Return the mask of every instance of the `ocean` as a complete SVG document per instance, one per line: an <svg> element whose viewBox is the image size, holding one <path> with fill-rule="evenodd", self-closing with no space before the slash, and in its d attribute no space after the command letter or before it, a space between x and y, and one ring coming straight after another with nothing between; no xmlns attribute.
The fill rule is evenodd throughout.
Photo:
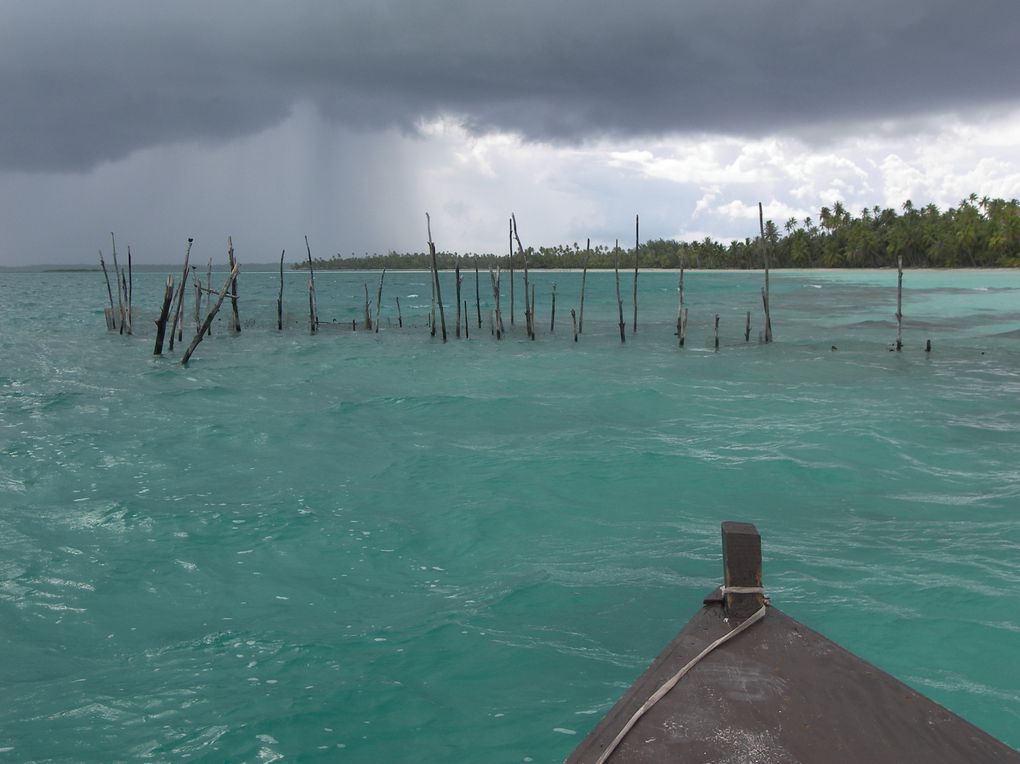
<svg viewBox="0 0 1020 764"><path fill-rule="evenodd" d="M442 274L449 342L428 331L429 275L421 272L386 273L379 333L362 330L365 285L374 301L379 273L317 272L319 334L308 333L306 273L286 273L284 332L275 328L279 273L241 271L239 336L227 332L228 303L187 367L178 364L181 349L153 358L154 326L166 273L134 274L135 336L107 332L102 310L108 301L102 273L0 273L0 761L170 761L559 762L568 754L722 580L720 522L755 522L763 538L765 587L775 605L1016 748L1020 744L1020 273L1012 271L905 272L903 350L895 353L896 272L772 272L773 344L762 344L761 272L686 273L687 346L676 347L677 273L640 272L637 332L631 331L633 271L620 272L627 335L620 343L613 273L588 273L582 335L573 342L569 309L579 309L580 272L535 272L538 337L526 339L519 271L513 327L503 275L504 340L491 335L488 273L481 274L482 328L478 326L473 272L463 274L471 338L454 338L453 274ZM556 329L550 332L552 283L556 283ZM189 287L185 346L194 331ZM714 315L720 315L720 348L713 343Z"/></svg>

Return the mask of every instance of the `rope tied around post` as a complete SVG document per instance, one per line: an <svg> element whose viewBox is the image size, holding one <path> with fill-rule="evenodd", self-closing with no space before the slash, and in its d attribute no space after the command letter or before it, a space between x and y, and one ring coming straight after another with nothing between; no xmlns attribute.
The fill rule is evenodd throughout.
<svg viewBox="0 0 1020 764"><path fill-rule="evenodd" d="M629 732L648 711L667 694L701 661L716 649L763 619L767 613L768 601L765 597L762 582L762 563L760 535L753 524L725 521L721 526L722 536L724 580L720 590L727 619L738 622L734 628L713 641L661 685L632 715L598 758L595 764L604 764L619 746Z"/></svg>
<svg viewBox="0 0 1020 764"><path fill-rule="evenodd" d="M722 586L718 588L722 595L726 595L727 593L736 594L764 594L764 587L732 586Z"/></svg>

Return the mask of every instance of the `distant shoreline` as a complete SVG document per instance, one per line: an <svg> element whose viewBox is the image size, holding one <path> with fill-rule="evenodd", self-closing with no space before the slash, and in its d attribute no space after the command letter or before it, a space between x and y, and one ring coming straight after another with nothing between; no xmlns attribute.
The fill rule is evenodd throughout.
<svg viewBox="0 0 1020 764"><path fill-rule="evenodd" d="M0 273L102 273L101 267L87 265L40 265L36 266L0 266ZM771 268L769 273L852 273L891 272L897 270L892 267L873 267L869 268ZM960 273L1019 272L1019 267L916 268L905 267L904 271L915 272L949 273L954 272ZM166 264L162 265L132 265L135 273L178 273L182 265ZM735 269L731 268L684 268L685 273L748 273L763 272L764 268ZM279 263L242 263L242 272L279 272ZM316 275L335 273L379 273L382 269L324 269L315 271ZM583 268L530 268L534 273L581 273ZM680 273L681 268L663 268L641 267L639 273ZM428 269L405 269L389 268L388 272L428 273ZM614 268L588 268L588 272L614 272ZM214 265L213 273L227 273L226 264L222 266ZM304 272L305 269L296 269L285 263L285 272ZM620 268L621 273L633 272L632 267ZM454 270L443 268L443 272ZM200 273L207 272L199 268Z"/></svg>

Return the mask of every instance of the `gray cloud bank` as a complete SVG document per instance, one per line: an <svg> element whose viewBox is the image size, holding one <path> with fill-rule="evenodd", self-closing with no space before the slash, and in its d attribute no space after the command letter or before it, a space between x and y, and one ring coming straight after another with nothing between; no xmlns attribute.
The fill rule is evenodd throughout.
<svg viewBox="0 0 1020 764"><path fill-rule="evenodd" d="M864 0L854 3L799 0L607 1L369 0L276 3L253 0L152 3L125 0L35 1L0 5L0 170L82 171L140 148L191 141L223 141L257 132L281 121L299 101L312 101L327 118L360 129L398 126L411 131L419 119L449 112L476 130L509 129L532 139L571 142L604 135L645 135L698 131L746 134L845 125L849 122L982 108L1017 100L1015 79L1020 60L1020 4L1013 0Z"/></svg>

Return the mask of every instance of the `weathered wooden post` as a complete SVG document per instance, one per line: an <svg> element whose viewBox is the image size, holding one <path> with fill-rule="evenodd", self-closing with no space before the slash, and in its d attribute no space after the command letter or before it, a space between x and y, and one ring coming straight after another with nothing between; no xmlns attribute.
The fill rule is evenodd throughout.
<svg viewBox="0 0 1020 764"><path fill-rule="evenodd" d="M316 297L314 279L314 268L307 235L305 237L306 249L309 267L309 281L308 285L309 295L309 306L310 334L316 334L318 323Z"/></svg>
<svg viewBox="0 0 1020 764"><path fill-rule="evenodd" d="M514 279L513 256L514 222L513 216L511 215L509 231L509 263L510 285L510 322L513 327L515 318L515 302Z"/></svg>
<svg viewBox="0 0 1020 764"><path fill-rule="evenodd" d="M427 324L430 329L430 333L433 338L436 334L436 280L435 269L430 262L431 301L430 313L427 319Z"/></svg>
<svg viewBox="0 0 1020 764"><path fill-rule="evenodd" d="M536 337L535 323L536 319L536 285L532 283L531 290L531 298L530 302L531 314L531 323L532 327L531 338L534 341Z"/></svg>
<svg viewBox="0 0 1020 764"><path fill-rule="evenodd" d="M685 344L685 340L688 318L688 308L684 307L682 310L682 316L679 325L679 347L683 348Z"/></svg>
<svg viewBox="0 0 1020 764"><path fill-rule="evenodd" d="M228 235L228 263L234 276L231 281L231 329L236 333L241 333L241 327L238 310L238 294L237 275L235 267L237 264L232 243L232 237Z"/></svg>
<svg viewBox="0 0 1020 764"><path fill-rule="evenodd" d="M122 320L122 333L130 335L132 334L130 313L130 308L127 299L128 290L126 273L123 269L120 274L121 278L121 284L125 299Z"/></svg>
<svg viewBox="0 0 1020 764"><path fill-rule="evenodd" d="M464 302L464 315L465 319L464 324L465 339L469 339L469 325L470 323L467 317L468 316L467 299Z"/></svg>
<svg viewBox="0 0 1020 764"><path fill-rule="evenodd" d="M475 259L476 289L476 306L478 326L479 330L482 326L482 318L480 308L480 298L479 275L479 269L477 257Z"/></svg>
<svg viewBox="0 0 1020 764"><path fill-rule="evenodd" d="M402 328L402 317L400 305L399 296L396 296L396 303L398 315L398 328Z"/></svg>
<svg viewBox="0 0 1020 764"><path fill-rule="evenodd" d="M681 349L684 345L684 341L682 329L682 318L685 310L684 305L684 268L682 263L681 266L677 289L678 293L678 308L676 320L676 334L678 337L678 344Z"/></svg>
<svg viewBox="0 0 1020 764"><path fill-rule="evenodd" d="M575 310L572 307L571 312L571 316L573 328L573 333L575 343L578 341L578 326L576 314Z"/></svg>
<svg viewBox="0 0 1020 764"><path fill-rule="evenodd" d="M206 311L211 310L212 302L212 296L214 293L212 285L213 260L211 256L208 261L207 270L206 293ZM211 336L211 322L208 329L207 328L206 336Z"/></svg>
<svg viewBox="0 0 1020 764"><path fill-rule="evenodd" d="M755 614L765 603L762 580L762 565L761 538L754 524L728 521L722 523L721 531L722 535L724 580L723 591L727 615L732 619L741 621Z"/></svg>
<svg viewBox="0 0 1020 764"><path fill-rule="evenodd" d="M494 300L495 307L492 314L492 332L495 336L497 340L501 339L504 332L504 327L501 312L500 285L501 275L498 263L494 272L491 265L489 271Z"/></svg>
<svg viewBox="0 0 1020 764"><path fill-rule="evenodd" d="M896 315L897 323L897 329L896 350L901 352L902 346L902 282L903 278L902 261L902 256L898 256L898 274L897 305Z"/></svg>
<svg viewBox="0 0 1020 764"><path fill-rule="evenodd" d="M367 283L364 283L364 325L367 331L372 331L372 321L370 311L369 295L367 285Z"/></svg>
<svg viewBox="0 0 1020 764"><path fill-rule="evenodd" d="M174 292L174 284L172 275L168 275L165 288L163 303L159 317L156 321L157 330L154 351L154 355L161 355L165 338L166 328Z"/></svg>
<svg viewBox="0 0 1020 764"><path fill-rule="evenodd" d="M114 233L111 231L112 255L115 273L115 280L118 287L118 303L119 317L118 326L120 334L124 334L124 299L122 287L122 280L117 258ZM171 350L172 348L172 337L171 339Z"/></svg>
<svg viewBox="0 0 1020 764"><path fill-rule="evenodd" d="M622 300L620 292L619 269L619 246L617 239L614 249L615 256L614 265L616 292L619 314L619 326L621 343L625 343L626 339L625 334L625 323L623 315Z"/></svg>
<svg viewBox="0 0 1020 764"><path fill-rule="evenodd" d="M772 343L772 331L770 313L769 270L768 253L768 249L766 245L764 224L763 219L763 207L759 201L759 219L760 225L761 245L764 259L765 281L764 287L762 291L765 317L765 343Z"/></svg>
<svg viewBox="0 0 1020 764"><path fill-rule="evenodd" d="M235 261L224 285L218 294L217 299L207 315L202 326L198 328L195 335L181 360L181 365L186 366L197 346L203 339L206 333L207 325L211 324L219 310L231 284L236 278L239 271L239 264Z"/></svg>
<svg viewBox="0 0 1020 764"><path fill-rule="evenodd" d="M284 273L283 269L285 249L281 251L280 266L280 283L277 303L278 325L278 330L282 331L283 327L283 323L282 319L283 315L283 299Z"/></svg>
<svg viewBox="0 0 1020 764"><path fill-rule="evenodd" d="M375 332L379 334L380 324L380 316L382 296L383 285L386 269L383 268L380 279L377 295L376 307L375 328Z"/></svg>
<svg viewBox="0 0 1020 764"><path fill-rule="evenodd" d="M745 330L745 342L749 342L750 331L751 329L750 325L751 319L751 312L747 311L746 315Z"/></svg>
<svg viewBox="0 0 1020 764"><path fill-rule="evenodd" d="M719 325L720 317L718 313L716 313L714 321L714 346L715 350L719 350Z"/></svg>
<svg viewBox="0 0 1020 764"><path fill-rule="evenodd" d="M127 283L125 289L127 305L127 333L132 334L132 308L133 286L132 254L130 244L127 249L128 254Z"/></svg>
<svg viewBox="0 0 1020 764"><path fill-rule="evenodd" d="M112 294L112 290L107 269L105 263L101 250L99 250L99 255L101 266L107 286L110 304L109 312L103 310L106 317L107 329L112 330L116 329L116 314Z"/></svg>
<svg viewBox="0 0 1020 764"><path fill-rule="evenodd" d="M639 247L639 216L635 215L635 239L634 262L633 306L633 312L632 333L636 333L637 325L638 299L637 301L638 287Z"/></svg>
<svg viewBox="0 0 1020 764"><path fill-rule="evenodd" d="M201 323L201 282L198 276L195 266L192 266L192 277L194 289L194 324L197 328Z"/></svg>
<svg viewBox="0 0 1020 764"><path fill-rule="evenodd" d="M457 311L456 315L455 332L455 337L460 339L461 329L462 312L461 288L460 259L459 255L455 259L455 284ZM466 313L464 316L466 322Z"/></svg>
<svg viewBox="0 0 1020 764"><path fill-rule="evenodd" d="M556 305L556 291L557 285L555 281L552 286L551 309L551 316L550 333L554 332L555 321Z"/></svg>
<svg viewBox="0 0 1020 764"><path fill-rule="evenodd" d="M536 333L534 327L534 319L539 317L534 313L539 309L534 306L538 306L538 301L534 299L535 285L531 284L531 339L533 340Z"/></svg>
<svg viewBox="0 0 1020 764"><path fill-rule="evenodd" d="M193 238L188 238L186 248L186 254L182 273L181 282L177 290L177 296L172 310L173 318L170 328L169 350L174 350L174 338L177 331L178 322L183 320L183 302L189 265L190 253L193 243Z"/></svg>
<svg viewBox="0 0 1020 764"><path fill-rule="evenodd" d="M442 330L442 339L444 343L447 341L447 333L445 321L445 314L441 296L441 290L439 277L436 251L434 243L432 239L429 214L426 213L428 236L428 244L431 256L436 298L439 310ZM433 324L433 333L434 335L435 329Z"/></svg>
<svg viewBox="0 0 1020 764"><path fill-rule="evenodd" d="M512 235L517 245L518 251L521 255L523 260L523 264L525 299L525 312L526 326L528 335L531 339L535 339L535 321L533 301L529 300L530 293L529 288L529 276L527 255L522 246L519 236L516 223L515 215L511 214Z"/></svg>
<svg viewBox="0 0 1020 764"><path fill-rule="evenodd" d="M590 257L590 238L588 238L586 245L586 253L583 265L581 289L580 302L580 310L578 324L578 333L583 333L583 322L584 302L587 270L589 257Z"/></svg>

